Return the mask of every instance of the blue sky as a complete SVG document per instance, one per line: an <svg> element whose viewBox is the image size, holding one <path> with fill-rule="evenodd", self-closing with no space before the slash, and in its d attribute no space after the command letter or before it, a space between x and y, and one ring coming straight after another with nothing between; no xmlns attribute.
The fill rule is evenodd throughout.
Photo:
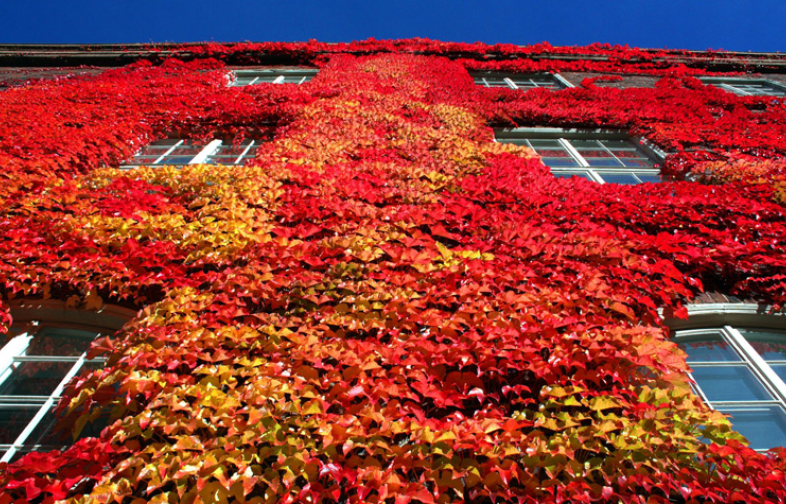
<svg viewBox="0 0 786 504"><path fill-rule="evenodd" d="M59 0L6 0L0 4L0 43L100 43L234 41L295 41L313 39L329 42L360 40L372 37L379 39L421 37L448 41L527 44L548 41L555 45L584 45L595 41L651 48L718 49L741 51L786 51L786 3L782 0L737 1L664 0L657 2L647 0L609 1L541 0L537 2L522 0L419 0L335 0L331 1L291 0L245 2L236 0L202 1L162 0Z"/></svg>

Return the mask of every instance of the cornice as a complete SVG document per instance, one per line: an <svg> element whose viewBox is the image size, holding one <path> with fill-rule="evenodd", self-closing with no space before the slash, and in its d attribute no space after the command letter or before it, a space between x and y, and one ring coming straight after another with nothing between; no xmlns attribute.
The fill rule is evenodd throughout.
<svg viewBox="0 0 786 504"><path fill-rule="evenodd" d="M209 56L205 52L190 50L204 47L206 43L194 43L184 44L165 43L157 44L0 44L0 66L13 67L85 66L111 67L122 66L140 60L159 60L172 56L187 60ZM786 55L781 53L689 51L678 50L642 49L642 53L653 56L642 58L626 58L616 62L622 65L644 62L658 62L704 68L715 71L776 72L786 68ZM614 59L614 54L594 54L588 49L588 54L564 53L565 48L554 47L552 52L533 52L522 46L522 52L496 52L492 49L484 53L460 50L439 52L435 51L411 51L417 54L430 54L448 57L484 60L502 60L521 59L569 61L608 61ZM273 51L267 52L252 49L244 50L241 44L227 43L236 48L236 52L227 56L231 60L242 60L244 56L252 55L258 64L283 64L296 62L303 57L306 46L299 43L292 43L293 53ZM349 49L343 44L322 44L327 47L336 46L336 51L327 50L315 51L314 55L338 53L351 54L368 54L374 50ZM381 48L378 52L390 52Z"/></svg>

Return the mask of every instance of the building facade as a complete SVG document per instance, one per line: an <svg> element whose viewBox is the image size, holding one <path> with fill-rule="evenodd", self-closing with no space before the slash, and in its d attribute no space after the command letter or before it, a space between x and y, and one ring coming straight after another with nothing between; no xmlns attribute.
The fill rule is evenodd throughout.
<svg viewBox="0 0 786 504"><path fill-rule="evenodd" d="M596 45L579 48L374 40L349 44L204 44L173 46L0 46L0 199L0 328L8 332L0 357L0 503L338 502L783 502L786 498L786 324L781 314L786 294L786 212L786 62L781 55L644 50Z"/></svg>

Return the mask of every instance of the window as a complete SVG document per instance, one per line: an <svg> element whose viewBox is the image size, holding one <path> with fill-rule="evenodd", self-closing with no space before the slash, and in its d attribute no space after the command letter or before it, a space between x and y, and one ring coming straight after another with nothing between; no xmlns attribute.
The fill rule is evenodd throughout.
<svg viewBox="0 0 786 504"><path fill-rule="evenodd" d="M215 140L208 142L178 139L163 139L154 142L144 147L127 163L123 164L120 168L129 168L140 166L206 164L241 165L254 158L261 141L257 139L248 139L236 145L228 141Z"/></svg>
<svg viewBox="0 0 786 504"><path fill-rule="evenodd" d="M244 86L265 83L281 84L285 83L298 84L302 84L309 81L317 74L317 70L313 69L288 70L276 69L266 69L264 70L238 70L234 71L234 78L230 86Z"/></svg>
<svg viewBox="0 0 786 504"><path fill-rule="evenodd" d="M687 361L692 370L690 374L694 384L694 391L712 408L731 416L730 420L734 428L749 440L751 448L762 451L779 446L786 446L786 335L786 321L783 316L762 314L756 304L737 303L733 304L710 303L689 306L689 319L666 321L675 330L675 341L688 354Z"/></svg>
<svg viewBox="0 0 786 504"><path fill-rule="evenodd" d="M542 128L544 129L533 129L496 130L497 141L525 146L534 150L551 170L555 177L562 178L576 176L601 183L634 184L660 181L659 170L656 164L657 154L652 150L642 145L637 145L622 133L609 131L581 132Z"/></svg>
<svg viewBox="0 0 786 504"><path fill-rule="evenodd" d="M78 374L101 368L105 359L86 359L86 353L92 342L98 335L112 333L133 315L130 311L119 308L110 309L104 314L66 310L52 302L38 302L46 306L21 306L11 310L16 324L12 328L17 334L0 349L0 462L12 461L29 451L48 451L65 447L72 442L71 435L54 430L56 419L54 410L67 383ZM98 436L103 426L97 422L84 427L81 437ZM62 319L56 322L51 320L29 320L31 315L37 318ZM95 323L107 325L102 328Z"/></svg>
<svg viewBox="0 0 786 504"><path fill-rule="evenodd" d="M786 333L770 330L725 326L717 329L682 332L676 335L681 348L688 354L688 362L692 370L691 376L695 383L695 392L712 408L731 415L731 421L735 429L748 438L752 449L763 450L776 446L786 446L786 386L783 381L786 377Z"/></svg>
<svg viewBox="0 0 786 504"><path fill-rule="evenodd" d="M702 78L702 82L713 85L725 90L739 95L748 96L769 96L782 97L786 96L786 86L763 79L716 78Z"/></svg>
<svg viewBox="0 0 786 504"><path fill-rule="evenodd" d="M487 87L506 87L514 89L520 89L545 88L555 90L569 87L573 87L570 83L560 76L555 74L512 74L496 72L470 72L476 84Z"/></svg>

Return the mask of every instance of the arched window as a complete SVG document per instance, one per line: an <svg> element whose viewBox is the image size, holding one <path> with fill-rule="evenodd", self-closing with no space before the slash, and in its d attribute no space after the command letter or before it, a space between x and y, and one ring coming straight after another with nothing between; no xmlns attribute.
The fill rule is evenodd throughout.
<svg viewBox="0 0 786 504"><path fill-rule="evenodd" d="M675 340L687 354L695 391L712 408L730 415L732 426L749 440L751 448L761 450L786 445L786 340L786 321L784 317L766 314L755 305L742 303L738 304L709 304L690 306L688 321L671 321L670 325L675 329Z"/></svg>
<svg viewBox="0 0 786 504"><path fill-rule="evenodd" d="M115 333L135 312L121 308L108 306L99 312L66 309L63 303L52 301L26 301L12 305L13 335L0 349L0 462L11 461L30 451L48 451L62 448L71 442L71 437L56 431L54 410L67 383L78 374L102 367L104 358L87 359L86 355L91 343L97 336ZM81 436L97 436L102 426L94 425L85 428Z"/></svg>

